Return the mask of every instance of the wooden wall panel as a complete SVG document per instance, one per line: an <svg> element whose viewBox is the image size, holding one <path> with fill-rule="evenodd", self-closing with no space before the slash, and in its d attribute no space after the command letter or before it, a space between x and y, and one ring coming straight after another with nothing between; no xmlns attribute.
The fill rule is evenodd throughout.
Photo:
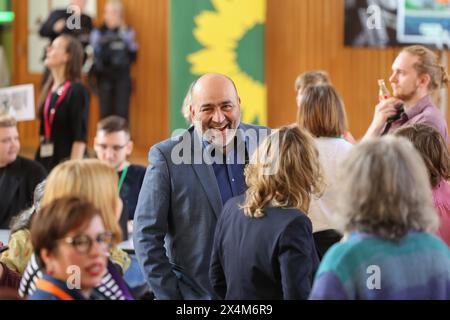
<svg viewBox="0 0 450 320"><path fill-rule="evenodd" d="M387 80L390 75L392 62L401 48L356 48L344 47L344 4L342 0L267 0L266 49L266 75L268 91L268 105L269 125L274 128L294 121L296 117L294 82L297 75L305 71L313 69L323 69L329 72L333 83L341 94L345 103L351 132L358 138L364 134L372 119L374 108L377 102L377 79L383 78Z"/></svg>
<svg viewBox="0 0 450 320"><path fill-rule="evenodd" d="M323 69L329 72L333 82L342 96L346 105L350 128L355 137L361 137L371 121L374 107L377 101L377 78L389 78L391 65L400 48L375 49L343 47L344 7L343 0L267 0L266 49L266 74L268 93L269 125L274 127L293 122L296 116L294 81L299 73L313 69ZM169 112L168 89L168 30L169 0L123 0L126 7L126 18L129 24L136 29L137 39L140 45L137 62L132 71L134 88L131 104L131 129L135 142L135 156L144 157L151 145L169 136L168 121ZM27 9L25 0L14 0L14 9L17 13L14 28L14 83L39 83L40 76L26 74L27 33L26 29ZM38 121L34 121L19 125L23 146L35 148L37 144ZM93 96L89 125L90 130L89 147L92 147L92 141L99 112L97 99ZM98 12L101 17L105 0L98 0Z"/></svg>
<svg viewBox="0 0 450 320"><path fill-rule="evenodd" d="M131 133L135 141L135 155L139 157L145 157L151 145L168 137L168 75L167 56L168 32L167 28L168 22L168 1L164 0L124 0L126 11L126 20L131 27L135 28L139 45L138 59L132 70L134 90L131 102L130 113ZM36 99L39 95L39 83L41 76L37 74L28 74L27 69L27 4L27 0L14 0L13 4L16 15L16 20L14 26L14 55L15 61L13 73L13 80L15 84L34 83L36 90ZM38 144L38 120L19 124L22 146L26 149L28 154L32 153ZM88 145L91 149L95 133L95 128L99 118L99 109L97 96L91 96L91 109L89 119L89 135ZM105 0L98 0L98 16L96 20L97 26L101 19Z"/></svg>
<svg viewBox="0 0 450 320"><path fill-rule="evenodd" d="M168 95L168 29L169 5L167 0L124 0L126 7L126 18L130 25L135 28L137 35L137 40L140 46L137 62L133 70L134 95L131 104L130 122L132 134L135 138L136 154L147 154L150 146L168 137L168 112L169 108Z"/></svg>

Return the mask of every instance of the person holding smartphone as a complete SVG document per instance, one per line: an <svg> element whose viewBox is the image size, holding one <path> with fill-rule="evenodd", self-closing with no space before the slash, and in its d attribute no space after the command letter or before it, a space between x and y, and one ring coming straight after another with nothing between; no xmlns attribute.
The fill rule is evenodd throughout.
<svg viewBox="0 0 450 320"><path fill-rule="evenodd" d="M446 122L443 116L433 102L432 95L436 90L448 85L448 74L444 67L439 63L436 55L430 50L422 46L415 45L404 48L396 58L392 66L392 74L389 79L393 90L393 97L381 100L379 104L376 106L374 116L371 124L363 138L364 139L375 137L393 132L400 127L417 123L426 124L436 128L441 134L448 144L448 130ZM403 104L404 111L397 120L388 123L388 119L397 115L399 104Z"/></svg>

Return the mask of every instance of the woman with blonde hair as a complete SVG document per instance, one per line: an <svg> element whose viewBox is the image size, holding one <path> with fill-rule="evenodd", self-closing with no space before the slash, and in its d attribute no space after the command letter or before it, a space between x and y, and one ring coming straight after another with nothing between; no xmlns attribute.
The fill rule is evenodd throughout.
<svg viewBox="0 0 450 320"><path fill-rule="evenodd" d="M120 275L125 272L131 263L129 256L117 247L122 238L121 229L118 222L122 208L122 204L118 192L118 178L113 168L99 160L95 159L87 159L83 160L73 160L62 163L53 170L47 179L43 198L40 206L44 206L56 199L67 196L75 196L82 197L93 204L99 210L105 228L113 233L112 249L110 251L110 260L116 268L112 268L108 265L108 270L114 274L118 271ZM33 283L38 272L35 257L32 258L25 271L19 290L22 296L28 295L32 293ZM114 292L117 298L123 297L127 298L131 298L127 288L119 286L121 290ZM28 238L27 244L28 248L24 251L24 255L28 254L28 257L22 257L29 260L32 250L31 243ZM109 297L114 299L114 294Z"/></svg>
<svg viewBox="0 0 450 320"><path fill-rule="evenodd" d="M318 264L318 259L313 239L311 222L306 214L308 209L312 193L319 193L321 189L321 178L317 152L312 137L304 130L295 127L291 128L283 127L273 133L265 139L252 157L250 163L244 172L248 189L244 195L230 199L226 204L217 223L211 261L210 274L211 283L218 296L223 299L306 299L311 289L313 276Z"/></svg>
<svg viewBox="0 0 450 320"><path fill-rule="evenodd" d="M116 173L113 168L96 159L86 159L84 160L75 160L65 162L59 165L57 170L52 171L48 177L46 184L45 191L42 199L41 206L45 206L53 200L64 196L71 195L83 196L86 200L91 202L100 210L106 229L114 233L114 245L120 244L122 237L121 228L117 222L122 210L122 203L118 194L118 178ZM119 263L123 269L128 264L124 261Z"/></svg>
<svg viewBox="0 0 450 320"><path fill-rule="evenodd" d="M313 235L320 260L327 250L335 243L341 239L341 235L336 229L333 218L336 213L337 191L339 184L337 173L346 156L353 146L343 138L343 134L347 131L347 119L344 105L339 95L331 85L319 85L308 87L303 93L298 110L297 124L302 128L307 129L314 137L315 143L319 153L319 160L324 170L324 177L326 186L323 194L320 198L313 197L308 213L313 225Z"/></svg>
<svg viewBox="0 0 450 320"><path fill-rule="evenodd" d="M438 217L433 206L430 186L425 165L419 154L408 140L392 136L369 140L355 147L351 152L341 170L339 223L340 229L348 235L345 240L333 246L325 255L317 272L310 299L450 299L450 250L441 240L431 234L438 226Z"/></svg>

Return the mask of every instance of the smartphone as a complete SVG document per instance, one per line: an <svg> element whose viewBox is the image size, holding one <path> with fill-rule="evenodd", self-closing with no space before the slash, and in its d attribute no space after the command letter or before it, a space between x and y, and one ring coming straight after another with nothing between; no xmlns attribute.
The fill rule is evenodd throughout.
<svg viewBox="0 0 450 320"><path fill-rule="evenodd" d="M395 106L396 110L397 108L397 113L393 116L389 118L388 118L387 122L390 123L391 123L399 119L404 111L404 107L403 103L401 103Z"/></svg>

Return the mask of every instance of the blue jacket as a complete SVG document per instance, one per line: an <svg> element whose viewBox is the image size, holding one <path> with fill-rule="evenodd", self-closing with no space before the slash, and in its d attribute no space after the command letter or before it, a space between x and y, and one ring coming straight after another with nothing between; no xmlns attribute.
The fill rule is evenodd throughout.
<svg viewBox="0 0 450 320"><path fill-rule="evenodd" d="M203 145L192 126L181 135L162 142L152 147L149 156L150 165L147 169L135 213L134 228L134 243L137 256L141 269L157 299L207 299L216 298L209 281L209 264L215 227L223 206L218 185L212 166L202 160ZM269 129L250 125L241 124L239 128L242 134L238 134L238 150L244 140L248 155L252 154L263 136L270 133ZM266 132L261 134L260 129Z"/></svg>
<svg viewBox="0 0 450 320"><path fill-rule="evenodd" d="M311 290L314 276L319 264L318 258L312 234L312 225L310 220L305 214L294 208L289 209L269 207L264 210L265 216L259 219L246 217L240 206L244 201L245 195L230 199L226 204L217 224L211 262L210 275L211 283L218 295L222 298L230 300L256 300L307 299Z"/></svg>
<svg viewBox="0 0 450 320"><path fill-rule="evenodd" d="M73 289L74 290L69 289L66 283L60 280L54 278L46 274L41 279L47 282L59 289L66 294L73 300L86 300L86 298L81 294L79 290ZM36 290L28 299L31 300L63 300L62 298L53 292L48 291L43 289L38 286Z"/></svg>

